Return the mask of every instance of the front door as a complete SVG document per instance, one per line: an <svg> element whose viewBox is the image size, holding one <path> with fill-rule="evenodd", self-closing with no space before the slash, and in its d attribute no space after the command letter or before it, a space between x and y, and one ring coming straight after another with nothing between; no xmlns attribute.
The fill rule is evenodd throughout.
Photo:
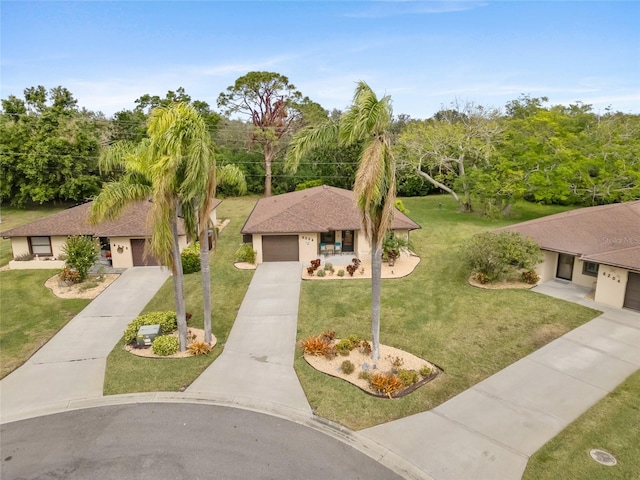
<svg viewBox="0 0 640 480"><path fill-rule="evenodd" d="M342 252L354 252L354 230L346 230L342 232Z"/></svg>
<svg viewBox="0 0 640 480"><path fill-rule="evenodd" d="M556 277L559 278L571 281L574 263L574 256L566 254L559 254L558 261Z"/></svg>

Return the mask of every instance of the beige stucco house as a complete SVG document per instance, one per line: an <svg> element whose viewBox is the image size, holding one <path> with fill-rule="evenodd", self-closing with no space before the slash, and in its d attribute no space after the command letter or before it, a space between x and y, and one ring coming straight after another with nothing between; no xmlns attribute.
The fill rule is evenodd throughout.
<svg viewBox="0 0 640 480"><path fill-rule="evenodd" d="M76 206L24 225L2 232L2 237L10 239L14 259L9 263L10 269L47 269L64 267L64 261L58 259L63 254L62 247L70 235L86 235L99 239L101 250L101 262L110 262L114 268L127 268L135 266L158 265L158 260L151 256L144 256L145 243L152 233L147 220L152 205L148 200L131 204L117 220L103 222L93 226L86 220L91 202ZM179 242L181 250L188 245L188 240L181 219L178 223ZM210 216L215 225L215 208L220 203L218 199ZM33 256L33 260L19 262L16 258Z"/></svg>
<svg viewBox="0 0 640 480"><path fill-rule="evenodd" d="M288 261L308 262L323 255L343 255L347 259L364 256L370 254L371 248L361 228L361 216L351 191L325 185L300 191L292 192L260 199L256 204L241 231L245 242L251 242L257 254L257 262ZM396 208L392 228L395 234L408 238L410 230L422 228Z"/></svg>
<svg viewBox="0 0 640 480"><path fill-rule="evenodd" d="M596 301L620 308L627 308L640 311L640 201L583 208L541 218L506 227L499 230L516 231L537 241L544 253L544 261L538 266L537 270L542 282L555 279L568 281L593 289Z"/></svg>

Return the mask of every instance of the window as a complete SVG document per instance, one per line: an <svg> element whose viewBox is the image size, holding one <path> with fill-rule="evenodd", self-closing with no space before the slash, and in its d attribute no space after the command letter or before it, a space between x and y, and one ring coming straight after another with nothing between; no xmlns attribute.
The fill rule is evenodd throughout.
<svg viewBox="0 0 640 480"><path fill-rule="evenodd" d="M321 232L321 243L324 243L328 245L333 245L335 241L335 231L331 231L327 232Z"/></svg>
<svg viewBox="0 0 640 480"><path fill-rule="evenodd" d="M52 254L51 244L50 237L29 237L29 241L32 254L36 255L47 256L51 256Z"/></svg>
<svg viewBox="0 0 640 480"><path fill-rule="evenodd" d="M583 265L583 272L581 272L585 275L593 276L597 276L599 268L599 264L592 262L584 262Z"/></svg>

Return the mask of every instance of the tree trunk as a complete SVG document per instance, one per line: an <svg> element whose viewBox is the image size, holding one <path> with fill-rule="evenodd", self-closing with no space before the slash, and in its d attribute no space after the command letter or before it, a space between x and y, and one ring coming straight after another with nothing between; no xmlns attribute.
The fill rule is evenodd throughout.
<svg viewBox="0 0 640 480"><path fill-rule="evenodd" d="M273 150L270 144L265 144L263 148L264 152L265 172L265 196L268 197L272 195L272 170Z"/></svg>
<svg viewBox="0 0 640 480"><path fill-rule="evenodd" d="M372 290L372 360L379 360L380 356L380 344L379 340L380 328L381 302L381 281L382 259L382 249L378 246L373 245L372 248L371 258Z"/></svg>
<svg viewBox="0 0 640 480"><path fill-rule="evenodd" d="M174 298L175 302L180 347L180 351L185 351L187 347L187 334L186 309L184 291L184 278L181 259L178 233L177 222L177 217L173 216L171 220L171 227L173 239L172 251L173 271Z"/></svg>
<svg viewBox="0 0 640 480"><path fill-rule="evenodd" d="M204 340L205 342L210 344L212 340L211 309L211 294L209 256L208 220L201 219L200 246L200 256L203 298L204 326L205 335Z"/></svg>

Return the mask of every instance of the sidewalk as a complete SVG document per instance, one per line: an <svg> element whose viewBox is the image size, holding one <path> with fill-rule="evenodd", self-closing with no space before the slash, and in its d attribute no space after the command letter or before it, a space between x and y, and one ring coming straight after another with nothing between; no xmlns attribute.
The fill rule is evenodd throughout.
<svg viewBox="0 0 640 480"><path fill-rule="evenodd" d="M259 405L263 408L280 411L284 408L304 418L311 416L311 409L293 367L297 328L301 265L297 262L261 263L257 268L240 308L223 352L220 357L199 376L185 391L186 396L196 397L204 395L243 406Z"/></svg>
<svg viewBox="0 0 640 480"><path fill-rule="evenodd" d="M136 317L169 276L168 270L157 267L139 267L126 270L120 277L86 307L22 366L0 381L0 422L4 422L28 412L42 411L47 413L63 408L72 400L102 397L106 358L121 336L128 323Z"/></svg>
<svg viewBox="0 0 640 480"><path fill-rule="evenodd" d="M533 289L604 311L602 315L563 336L432 410L358 432L384 446L415 465L436 480L498 479L503 480L520 479L530 456L640 367L640 314L625 310L612 308L586 300L579 287L552 282Z"/></svg>

